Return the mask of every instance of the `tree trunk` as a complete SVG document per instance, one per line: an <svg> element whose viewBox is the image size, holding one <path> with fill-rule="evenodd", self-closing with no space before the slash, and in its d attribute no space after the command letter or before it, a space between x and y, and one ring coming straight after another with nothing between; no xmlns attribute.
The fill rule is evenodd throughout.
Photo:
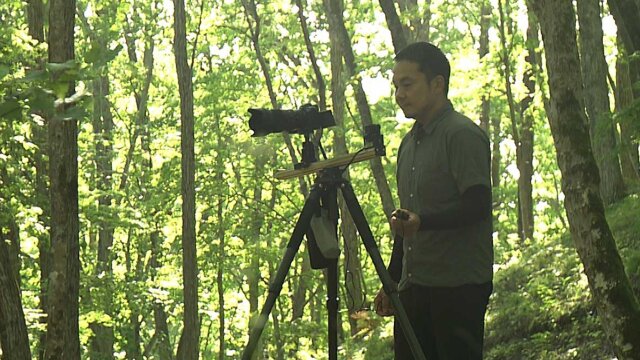
<svg viewBox="0 0 640 360"><path fill-rule="evenodd" d="M576 80L581 78L575 27L575 15L571 0L535 0L530 2L540 22L546 55L552 113L549 120L557 152L558 164L563 175L562 186L565 196L565 206L573 239L588 279L601 323L617 357L622 359L640 359L640 306L632 291L614 240L606 220L603 203L599 195L598 170L591 150L588 125L582 102L582 88Z"/></svg>
<svg viewBox="0 0 640 360"><path fill-rule="evenodd" d="M525 239L532 239L534 232L534 213L532 180L534 172L533 166L534 146L534 116L529 110L534 98L536 85L535 80L535 72L538 67L538 63L535 50L538 46L538 27L535 19L531 13L529 17L527 33L527 53L525 57L527 64L527 69L523 75L523 82L528 91L520 101L519 107L521 123L520 134L520 157L518 160L518 167L520 175L518 181L520 212L520 218L522 222L522 230Z"/></svg>
<svg viewBox="0 0 640 360"><path fill-rule="evenodd" d="M221 195L218 200L217 210L218 226L218 236L219 242L217 266L216 283L218 293L219 319L219 330L218 339L219 343L218 356L218 360L224 360L226 355L226 346L225 337L226 323L225 310L224 283L223 279L224 273L224 260L226 256L225 249L225 225L223 216L224 204L224 199ZM218 182L223 187L222 168L222 164L219 164L218 171L219 171ZM219 141L219 146L223 146L222 141ZM218 134L220 134L219 127L218 129Z"/></svg>
<svg viewBox="0 0 640 360"><path fill-rule="evenodd" d="M113 121L107 97L109 93L109 80L107 76L102 76L94 81L93 91L94 97L94 108L93 119L96 154L95 160L98 196L98 211L102 214L110 214L112 210L112 181L113 171L112 166L113 148L112 137ZM113 244L114 230L107 217L97 221L98 233L98 247L97 262L95 270L97 278L101 279L101 285L92 291L93 303L98 305L98 310L111 318L113 317L113 271L111 259L111 248ZM98 322L89 324L94 333L91 342L91 358L100 360L113 358L114 335L112 327Z"/></svg>
<svg viewBox="0 0 640 360"><path fill-rule="evenodd" d="M186 36L186 25L184 0L174 0L174 49L180 97L181 129L182 178L181 182L182 206L182 241L184 296L184 327L178 350L178 360L196 360L199 356L199 327L198 304L198 275L195 228L195 156L194 147L194 109L193 98L192 69L187 61Z"/></svg>
<svg viewBox="0 0 640 360"><path fill-rule="evenodd" d="M0 218L0 240L5 241L5 245L7 248L7 266L11 268L10 273L14 275L13 281L15 281L19 290L21 283L20 271L22 267L20 259L20 228L16 221L16 212L10 202L2 201L0 204L0 214L3 214ZM13 181L6 168L0 168L0 185L7 187Z"/></svg>
<svg viewBox="0 0 640 360"><path fill-rule="evenodd" d="M27 360L31 359L28 334L22 304L20 290L17 279L19 275L14 267L14 262L11 258L9 246L11 242L15 242L15 238L11 241L4 233L4 223L0 228L0 290L0 332L0 345L1 353L8 359L23 360Z"/></svg>
<svg viewBox="0 0 640 360"><path fill-rule="evenodd" d="M163 360L171 360L173 359L168 327L167 316L164 306L161 302L155 300L153 306L155 334L157 341L157 351L158 359Z"/></svg>
<svg viewBox="0 0 640 360"><path fill-rule="evenodd" d="M331 46L331 88L332 108L338 130L334 134L334 143L336 154L343 154L348 153L344 132L346 132L344 119L345 107L345 95L346 85L344 81L344 67L342 59L344 58L344 43L341 43L339 31L341 24L335 21L338 17L338 13L342 14L342 4L337 2L329 3L325 1L325 8L329 18L329 27ZM362 269L359 259L359 243L356 232L355 226L342 197L339 193L338 202L342 216L341 227L341 232L344 239L345 262L344 267L344 276L346 292L352 295L346 298L350 324L352 334L358 333L357 323L352 319L352 315L362 307L365 299L362 284ZM395 39L394 43L398 40L405 42L403 34L400 38ZM345 178L349 179L348 171ZM335 9L331 6L340 6Z"/></svg>
<svg viewBox="0 0 640 360"><path fill-rule="evenodd" d="M261 240L261 236L264 219L263 212L256 206L252 219L250 232L251 234L251 244L246 244L255 249L250 256L251 260L249 266L247 280L249 284L249 299L251 318L249 324L250 328L252 328L260 311L259 304L260 292L260 288L259 284L261 279L260 262L260 257L258 251L258 245ZM255 160L256 178L260 179L267 162L267 157L263 154L258 154ZM257 179L253 192L252 203L257 205L262 203L262 182ZM257 356L253 359L262 359L263 338L261 339L254 353Z"/></svg>
<svg viewBox="0 0 640 360"><path fill-rule="evenodd" d="M408 43L411 43L419 41L423 41L428 42L430 39L430 27L431 15L430 8L431 0L427 0L422 4L423 8L422 13L417 0L397 0L401 13L404 17L409 19L408 23L403 24L404 33L407 37Z"/></svg>
<svg viewBox="0 0 640 360"><path fill-rule="evenodd" d="M79 251L78 186L78 172L77 119L63 120L61 114L55 114L49 121L50 170L51 220L50 232L51 236L52 266L49 281L49 307L45 359L80 359L79 324L79 276L80 272ZM62 63L74 59L75 0L51 0L49 4L49 63ZM74 82L68 82L68 94L74 93Z"/></svg>
<svg viewBox="0 0 640 360"><path fill-rule="evenodd" d="M621 147L620 151L621 163L621 169L624 177L629 181L636 181L640 180L640 162L638 148L638 143L634 141L631 135L633 131L630 125L630 119L625 119L619 122L620 130L620 140ZM619 113L625 110L632 104L634 100L631 81L629 71L629 64L624 56L618 56L616 63L616 111Z"/></svg>
<svg viewBox="0 0 640 360"><path fill-rule="evenodd" d="M605 205L609 205L623 198L626 192L621 172L616 146L614 123L611 118L607 80L608 68L604 54L602 23L600 15L600 0L577 0L577 8L580 32L579 33L583 82L585 91L585 96L584 100L590 124L590 135L596 161L598 165L600 178L600 194Z"/></svg>
<svg viewBox="0 0 640 360"><path fill-rule="evenodd" d="M364 283L360 258L360 245L355 226L341 193L338 198L341 216L341 232L344 239L344 275L345 289L348 294L345 298L348 311L351 334L355 334L359 332L358 324L353 315L364 307L365 298ZM344 154L348 153L345 136L346 130L344 121L345 105L345 95L346 85L344 81L344 67L343 63L344 49L340 41L340 36L338 31L340 24L336 23L337 13L342 13L342 7L334 8L325 0L325 10L329 17L329 28L331 49L330 53L331 65L331 87L332 109L338 131L334 132L334 143L336 154ZM349 179L348 171L345 179Z"/></svg>
<svg viewBox="0 0 640 360"><path fill-rule="evenodd" d="M637 1L627 0L608 0L609 7L612 14L615 19L618 30L621 37L627 50L632 54L636 51L640 51L640 6Z"/></svg>
<svg viewBox="0 0 640 360"><path fill-rule="evenodd" d="M310 37L310 33L308 29L307 20L304 14L304 8L301 0L295 0L296 5L298 8L298 15L306 46L310 61L313 68L316 79L316 86L318 90L319 103L318 104L320 110L322 111L326 110L326 87L324 79L319 67L317 59Z"/></svg>
<svg viewBox="0 0 640 360"><path fill-rule="evenodd" d="M489 29L491 25L491 13L492 9L489 0L483 0L481 7L480 32L479 41L479 57L481 61L485 61L484 59L489 52ZM488 133L490 133L489 129L490 121L490 114L491 104L488 93L490 90L489 80L485 82L484 87L485 92L482 96L481 114L480 121L480 127L484 129Z"/></svg>
<svg viewBox="0 0 640 360"><path fill-rule="evenodd" d="M294 294L292 300L292 322L302 318L303 317L305 308L308 303L307 298L307 293L309 290L310 277L312 272L310 260L307 251L303 256L302 263L296 288L294 290Z"/></svg>
<svg viewBox="0 0 640 360"><path fill-rule="evenodd" d="M172 349L167 321L167 315L164 308L164 304L159 300L154 298L152 301L155 331L154 336L157 340L157 352L159 360L173 360ZM161 243L160 232L158 228L158 224L156 224L156 229L150 234L151 246L151 258L149 264L151 268L151 280L155 281L157 272L161 267L160 257L162 252Z"/></svg>
<svg viewBox="0 0 640 360"><path fill-rule="evenodd" d="M617 27L619 40L621 40L624 48L629 60L629 69L632 82L640 81L640 60L636 57L630 56L640 50L640 1L622 0L608 0L609 9L615 21ZM640 98L640 89L633 89L634 98Z"/></svg>
<svg viewBox="0 0 640 360"><path fill-rule="evenodd" d="M141 360L142 356L141 352L140 325L141 321L137 298L132 291L126 291L126 299L130 310L129 319L129 323L122 335L126 339L122 347L126 353L126 358L133 360ZM127 236L124 242L124 263L126 271L125 280L128 284L133 284L142 280L138 270L138 267L134 268L132 258L132 246L134 232L132 226L127 229Z"/></svg>
<svg viewBox="0 0 640 360"><path fill-rule="evenodd" d="M491 101L489 95L485 94L482 97L480 125L487 133L491 137L492 147L491 173L492 179L492 186L496 188L500 186L500 165L501 161L500 148L500 144L502 140L500 133L500 118L496 116L491 117ZM488 0L484 0L481 9L479 48L479 56L482 61L489 52L489 30L491 26L491 21L492 11L491 4ZM491 86L488 82L484 87Z"/></svg>
<svg viewBox="0 0 640 360"><path fill-rule="evenodd" d="M507 35L510 31L507 16L503 9L502 0L498 2L499 17L499 31L502 50L501 57L505 87L511 121L511 132L516 149L516 165L519 171L517 204L518 216L518 231L521 241L533 236L533 208L531 196L531 188L533 145L532 117L525 117L525 112L532 100L529 94L517 105L511 84L512 74L511 46L507 42ZM524 81L530 93L535 90L529 88L535 86L531 77L533 73L524 76ZM509 4L507 0L507 9Z"/></svg>
<svg viewBox="0 0 640 360"><path fill-rule="evenodd" d="M361 122L363 127L373 124L372 117L369 105L363 88L361 79L357 70L356 64L350 37L344 23L343 12L338 10L343 8L342 4L342 0L326 0L325 7L331 10L326 13L329 20L329 24L333 23L337 33L343 53L348 75L354 83L355 96ZM381 159L377 157L370 161L371 168L381 200L386 217L389 218L395 207L388 182L383 168Z"/></svg>
<svg viewBox="0 0 640 360"><path fill-rule="evenodd" d="M319 67L318 62L312 42L310 38L310 33L308 28L307 19L304 13L304 6L301 0L295 0L295 3L298 8L298 15L306 46L310 61L315 75L319 101L318 106L320 111L324 111L327 109L326 90L326 83ZM292 301L292 321L302 318L307 301L307 295L309 279L311 275L311 262L307 251L302 256L302 264L295 289ZM306 189L302 192L306 196L308 191ZM336 111L334 107L333 112L334 116Z"/></svg>
<svg viewBox="0 0 640 360"><path fill-rule="evenodd" d="M491 117L491 126L492 152L491 169L492 183L492 187L496 188L500 188L500 183L502 171L502 161L500 149L500 143L502 139L501 134L501 120L500 116L496 115Z"/></svg>
<svg viewBox="0 0 640 360"><path fill-rule="evenodd" d="M392 41L394 48L396 53L405 48L408 44L406 35L405 35L403 27L395 7L395 4L393 0L379 0L380 4L383 11L386 19L387 25L391 33Z"/></svg>

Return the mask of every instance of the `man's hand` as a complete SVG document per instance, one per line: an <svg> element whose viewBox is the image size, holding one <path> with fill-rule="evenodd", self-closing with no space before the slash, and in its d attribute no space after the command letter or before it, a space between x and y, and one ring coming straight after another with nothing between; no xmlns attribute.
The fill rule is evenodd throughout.
<svg viewBox="0 0 640 360"><path fill-rule="evenodd" d="M390 299L387 295L382 288L381 288L376 296L374 300L374 304L376 313L380 316L390 316L394 315L394 310Z"/></svg>
<svg viewBox="0 0 640 360"><path fill-rule="evenodd" d="M391 227L394 233L404 238L410 237L415 235L420 228L421 222L419 215L405 209L397 209L392 213L390 221Z"/></svg>

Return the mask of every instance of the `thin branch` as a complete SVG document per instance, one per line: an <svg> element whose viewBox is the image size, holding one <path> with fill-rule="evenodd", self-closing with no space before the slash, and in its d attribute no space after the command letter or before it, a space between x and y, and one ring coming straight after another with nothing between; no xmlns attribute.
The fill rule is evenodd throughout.
<svg viewBox="0 0 640 360"><path fill-rule="evenodd" d="M200 5L200 10L198 24L196 31L196 34L193 45L192 50L191 63L190 61L189 68L193 70L193 66L195 59L199 36L201 31L202 24L202 20L204 9L204 0L201 0Z"/></svg>

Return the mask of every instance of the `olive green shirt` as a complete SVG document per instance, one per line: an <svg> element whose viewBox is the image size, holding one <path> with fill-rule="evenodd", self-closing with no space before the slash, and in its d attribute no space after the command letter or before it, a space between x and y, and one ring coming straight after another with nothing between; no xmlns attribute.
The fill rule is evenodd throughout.
<svg viewBox="0 0 640 360"><path fill-rule="evenodd" d="M424 126L417 123L403 139L398 152L397 181L401 208L420 214L432 214L446 211L461 204L461 195L465 190L475 185L491 186L489 141L485 132L470 119L454 110L449 102L439 116ZM419 230L415 236L404 239L403 248L402 274L398 289L403 290L412 284L450 287L468 284L481 284L492 280L493 268L492 219L488 218L461 228L442 230Z"/></svg>

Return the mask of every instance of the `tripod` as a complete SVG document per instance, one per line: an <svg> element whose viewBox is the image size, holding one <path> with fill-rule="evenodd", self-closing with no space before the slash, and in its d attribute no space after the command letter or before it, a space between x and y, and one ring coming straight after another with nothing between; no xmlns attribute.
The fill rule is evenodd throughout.
<svg viewBox="0 0 640 360"><path fill-rule="evenodd" d="M413 355L415 359L424 360L426 359L411 326L405 310L400 300L397 288L384 264L370 228L350 182L343 178L341 168L333 167L320 172L306 200L292 234L285 253L274 278L269 288L269 292L263 308L250 334L248 343L243 353L242 359L247 360L251 359L268 318L282 289L284 281L305 234L309 234L308 238L313 238L310 224L313 216L322 208L328 211L333 227L337 230L338 217L337 192L340 188L346 204L383 286L385 293L389 296L395 312L396 319L400 322L401 328L407 339ZM338 328L338 283L337 260L330 260L327 265L327 293L329 360L337 360Z"/></svg>

